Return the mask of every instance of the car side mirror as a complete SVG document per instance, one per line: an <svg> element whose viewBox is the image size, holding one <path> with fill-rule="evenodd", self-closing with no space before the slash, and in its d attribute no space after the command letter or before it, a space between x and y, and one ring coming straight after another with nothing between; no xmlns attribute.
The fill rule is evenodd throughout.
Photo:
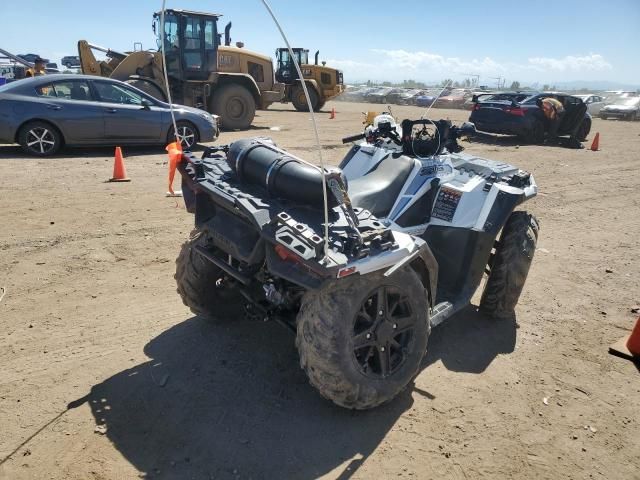
<svg viewBox="0 0 640 480"><path fill-rule="evenodd" d="M142 99L141 102L142 109L146 110L150 110L150 108L153 104L148 100L146 99Z"/></svg>
<svg viewBox="0 0 640 480"><path fill-rule="evenodd" d="M472 98L472 102L474 103L478 103L478 95L473 95Z"/></svg>

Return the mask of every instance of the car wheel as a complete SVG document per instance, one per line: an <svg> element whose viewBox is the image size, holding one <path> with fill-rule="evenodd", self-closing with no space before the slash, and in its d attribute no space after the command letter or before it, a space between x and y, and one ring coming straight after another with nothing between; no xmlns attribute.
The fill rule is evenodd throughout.
<svg viewBox="0 0 640 480"><path fill-rule="evenodd" d="M589 135L591 128L591 120L587 119L585 119L582 123L577 133L577 137L580 142L582 142L586 141L588 135Z"/></svg>
<svg viewBox="0 0 640 480"><path fill-rule="evenodd" d="M179 121L176 123L177 129L177 136L181 143L183 150L190 150L196 145L199 140L199 134L196 128L191 123L184 121ZM171 143L175 141L176 137L173 126L171 126L167 138L167 143Z"/></svg>
<svg viewBox="0 0 640 480"><path fill-rule="evenodd" d="M21 128L18 137L18 142L26 153L37 156L44 157L51 156L58 152L62 145L63 141L62 136L56 127L46 122L40 121L34 121L26 124Z"/></svg>
<svg viewBox="0 0 640 480"><path fill-rule="evenodd" d="M529 143L536 144L541 144L544 142L544 138L545 132L543 123L538 120L536 120L532 126L531 130L526 134L526 139Z"/></svg>

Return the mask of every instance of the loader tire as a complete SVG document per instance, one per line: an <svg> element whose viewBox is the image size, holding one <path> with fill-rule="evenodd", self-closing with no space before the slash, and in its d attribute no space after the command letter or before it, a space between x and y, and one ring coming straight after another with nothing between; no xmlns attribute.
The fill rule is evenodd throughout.
<svg viewBox="0 0 640 480"><path fill-rule="evenodd" d="M407 267L388 277L379 272L361 276L357 274L332 282L318 290L305 293L297 320L296 345L299 353L301 366L306 373L312 386L324 397L340 406L351 409L369 409L389 401L398 395L416 376L425 352L430 329L427 294L415 271Z"/></svg>
<svg viewBox="0 0 640 480"><path fill-rule="evenodd" d="M294 87L291 93L291 100L294 106L297 111L308 112L309 110L308 104L305 96L303 87L300 85ZM318 100L318 96L314 88L307 86L308 91L311 104L314 111L317 111Z"/></svg>
<svg viewBox="0 0 640 480"><path fill-rule="evenodd" d="M314 110L316 112L320 112L324 107L326 103L326 99L325 101L322 101L318 102Z"/></svg>
<svg viewBox="0 0 640 480"><path fill-rule="evenodd" d="M223 85L216 89L211 100L211 112L220 116L221 126L227 130L245 130L250 128L255 116L256 106L256 102L253 96L249 90L241 85L233 84Z"/></svg>
<svg viewBox="0 0 640 480"><path fill-rule="evenodd" d="M177 286L177 290L184 304L195 314L213 320L221 320L234 319L241 315L244 302L240 293L233 288L233 284L225 285L223 271L197 253L193 248L197 245L205 245L205 238L199 230L191 231L190 239L182 245L181 250L176 260L176 272L174 276Z"/></svg>
<svg viewBox="0 0 640 480"><path fill-rule="evenodd" d="M497 318L507 318L513 315L516 306L523 288L535 253L539 228L539 224L535 216L524 211L517 211L512 213L502 230L499 243L489 265L490 273L481 297L480 306L480 311L487 316Z"/></svg>

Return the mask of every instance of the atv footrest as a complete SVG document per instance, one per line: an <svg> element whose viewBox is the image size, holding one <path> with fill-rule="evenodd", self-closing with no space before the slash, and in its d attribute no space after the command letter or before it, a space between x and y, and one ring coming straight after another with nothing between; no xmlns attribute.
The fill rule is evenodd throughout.
<svg viewBox="0 0 640 480"><path fill-rule="evenodd" d="M434 327L441 323L453 313L453 304L449 302L441 302L436 305L432 308L430 320L431 326Z"/></svg>

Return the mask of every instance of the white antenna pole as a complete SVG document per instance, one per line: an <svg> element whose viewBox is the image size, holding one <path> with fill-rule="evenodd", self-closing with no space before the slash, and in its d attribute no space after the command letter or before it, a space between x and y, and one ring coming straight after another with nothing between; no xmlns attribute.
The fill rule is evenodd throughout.
<svg viewBox="0 0 640 480"><path fill-rule="evenodd" d="M170 86L169 86L167 70L165 51L165 32L164 28L165 22L165 8L166 0L162 0L162 7L160 19L160 36L161 50L163 62L163 68L164 78L167 95L170 111L172 121L174 130L174 134L176 141L181 142L178 135L177 126L172 102Z"/></svg>
<svg viewBox="0 0 640 480"><path fill-rule="evenodd" d="M454 80L450 79L449 82L446 83L442 89L438 94L434 100L428 107L424 114L421 116L421 120L423 120L429 111L444 91L453 81Z"/></svg>
<svg viewBox="0 0 640 480"><path fill-rule="evenodd" d="M304 78L300 67L287 38L282 28L269 4L266 0L261 0L263 4L268 11L279 31L286 45L296 68L307 102L313 126L318 152L319 161L321 166L324 209L325 230L324 232L325 248L325 258L328 254L329 246L329 236L328 232L329 228L327 190L325 174L325 168L322 156L322 150L313 108Z"/></svg>

